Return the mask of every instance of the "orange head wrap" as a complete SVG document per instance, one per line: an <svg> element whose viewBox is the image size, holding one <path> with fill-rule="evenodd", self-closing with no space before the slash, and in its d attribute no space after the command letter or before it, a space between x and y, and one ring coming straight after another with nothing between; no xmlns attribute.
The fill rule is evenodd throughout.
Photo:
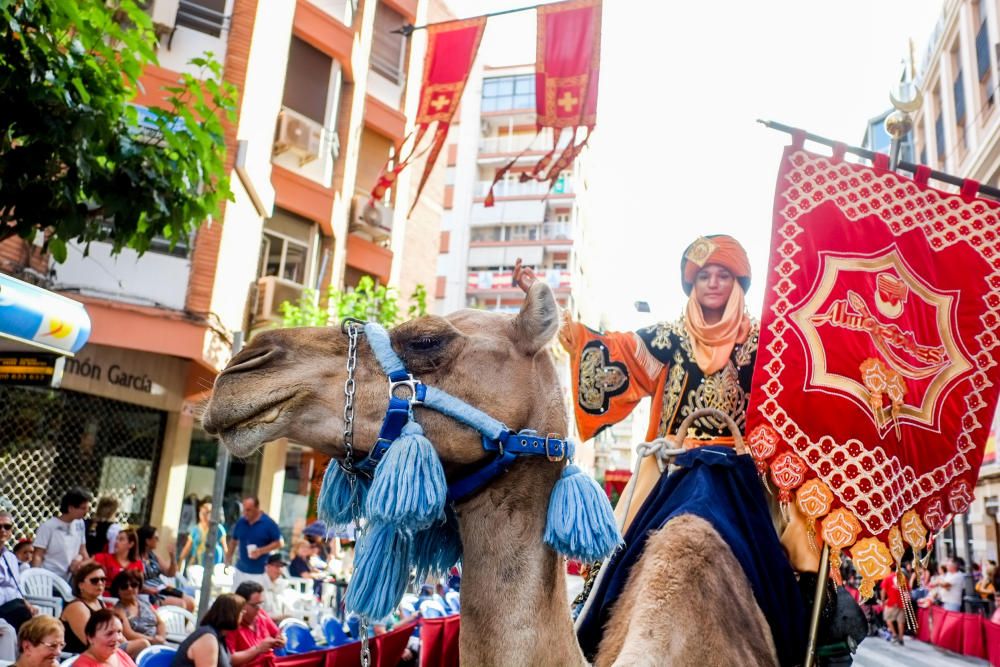
<svg viewBox="0 0 1000 667"><path fill-rule="evenodd" d="M681 259L682 286L686 294L690 294L693 288L694 281L699 269L708 264L718 264L730 270L745 291L749 289L751 278L751 268L746 252L740 243L728 235L713 235L699 238L685 249Z"/></svg>

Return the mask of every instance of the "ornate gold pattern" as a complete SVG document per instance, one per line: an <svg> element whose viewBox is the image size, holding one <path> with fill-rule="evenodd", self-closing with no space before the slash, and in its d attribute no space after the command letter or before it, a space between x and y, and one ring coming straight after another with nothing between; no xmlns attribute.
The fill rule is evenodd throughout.
<svg viewBox="0 0 1000 667"><path fill-rule="evenodd" d="M731 360L723 369L705 378L696 389L688 392L686 405L680 411L682 418L701 408L712 408L717 409L730 416L743 432L745 425L745 415L749 397L741 384L736 368ZM698 430L712 432L726 429L725 423L713 417L703 417L693 423Z"/></svg>
<svg viewBox="0 0 1000 667"><path fill-rule="evenodd" d="M590 343L582 352L580 361L579 380L579 405L586 411L599 414L606 411L611 397L621 393L627 388L629 380L627 371L622 364L609 361L606 348L599 344Z"/></svg>
<svg viewBox="0 0 1000 667"><path fill-rule="evenodd" d="M683 365L684 360L679 349L674 352L673 359L664 388L660 422L657 431L659 438L669 434L668 430L673 424L686 385L687 375Z"/></svg>
<svg viewBox="0 0 1000 667"><path fill-rule="evenodd" d="M735 346L734 353L734 360L738 368L741 368L750 365L758 348L760 329L760 324L758 320L752 319L750 329L747 340L743 343Z"/></svg>

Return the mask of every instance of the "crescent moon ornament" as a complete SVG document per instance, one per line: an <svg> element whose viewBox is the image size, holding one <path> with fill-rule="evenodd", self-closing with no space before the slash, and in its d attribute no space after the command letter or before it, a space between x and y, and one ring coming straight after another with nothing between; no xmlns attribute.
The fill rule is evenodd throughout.
<svg viewBox="0 0 1000 667"><path fill-rule="evenodd" d="M890 90L889 98L891 103L895 109L909 113L917 111L922 105L922 95L919 89L911 82L900 82L894 89Z"/></svg>

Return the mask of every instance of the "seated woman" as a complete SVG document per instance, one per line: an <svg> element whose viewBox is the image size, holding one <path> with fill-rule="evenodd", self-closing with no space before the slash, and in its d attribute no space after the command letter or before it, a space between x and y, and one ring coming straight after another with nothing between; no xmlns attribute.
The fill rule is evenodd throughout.
<svg viewBox="0 0 1000 667"><path fill-rule="evenodd" d="M88 643L88 649L80 655L75 664L79 667L135 667L135 663L132 657L125 651L121 647L125 639L122 621L114 611L106 609L94 612L86 624L85 632Z"/></svg>
<svg viewBox="0 0 1000 667"><path fill-rule="evenodd" d="M294 556L290 562L288 567L290 575L294 577L314 580L314 594L318 596L322 595L322 582L328 575L313 564L313 558L319 549L316 544L306 540L300 540L295 547Z"/></svg>
<svg viewBox="0 0 1000 667"><path fill-rule="evenodd" d="M175 655L172 667L231 667L231 658L224 637L230 633L238 630L245 605L245 599L235 594L222 594L215 601L202 619L199 627L181 643Z"/></svg>
<svg viewBox="0 0 1000 667"><path fill-rule="evenodd" d="M82 653L87 649L86 626L92 616L106 607L102 599L105 587L106 577L103 568L95 561L88 561L79 567L73 579L73 592L76 597L64 608L60 618L63 622L66 642L65 650L70 653ZM150 645L149 640L137 639L127 641L123 640L123 647L130 655L135 656L143 649Z"/></svg>
<svg viewBox="0 0 1000 667"><path fill-rule="evenodd" d="M148 525L144 525L137 532L139 548L139 558L144 563L145 577L143 592L149 594L153 603L168 605L181 606L190 611L194 612L194 599L176 588L167 586L162 580L161 576L174 577L177 573L177 565L175 555L175 549L173 545L166 547L169 559L165 564L155 552L159 537L157 529Z"/></svg>
<svg viewBox="0 0 1000 667"><path fill-rule="evenodd" d="M143 584L143 573L130 570L121 571L112 581L110 591L112 596L119 598L119 602L115 606L115 610L121 613L128 622L123 629L127 640L145 638L152 644L163 644L166 640L166 627L163 621L157 615L150 604L138 596Z"/></svg>
<svg viewBox="0 0 1000 667"><path fill-rule="evenodd" d="M62 650L65 646L63 625L55 618L48 616L37 616L22 624L18 633L19 656L13 667L56 667L59 663L59 657Z"/></svg>
<svg viewBox="0 0 1000 667"><path fill-rule="evenodd" d="M102 552L94 555L94 559L104 570L109 582L114 580L122 570L138 571L141 576L145 569L139 557L137 534L133 529L121 530L117 535L114 543L113 552ZM111 594L106 590L106 595Z"/></svg>

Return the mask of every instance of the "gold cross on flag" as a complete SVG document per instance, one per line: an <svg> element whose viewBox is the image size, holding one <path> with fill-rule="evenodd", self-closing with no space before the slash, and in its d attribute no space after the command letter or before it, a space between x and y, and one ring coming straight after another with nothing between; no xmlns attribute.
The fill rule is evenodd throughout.
<svg viewBox="0 0 1000 667"><path fill-rule="evenodd" d="M451 99L445 95L441 94L430 102L430 105L433 106L436 112L441 112L442 109L450 105Z"/></svg>
<svg viewBox="0 0 1000 667"><path fill-rule="evenodd" d="M566 113L570 113L578 103L579 99L573 95L569 90L564 92L562 97L556 102L558 106L561 106Z"/></svg>

